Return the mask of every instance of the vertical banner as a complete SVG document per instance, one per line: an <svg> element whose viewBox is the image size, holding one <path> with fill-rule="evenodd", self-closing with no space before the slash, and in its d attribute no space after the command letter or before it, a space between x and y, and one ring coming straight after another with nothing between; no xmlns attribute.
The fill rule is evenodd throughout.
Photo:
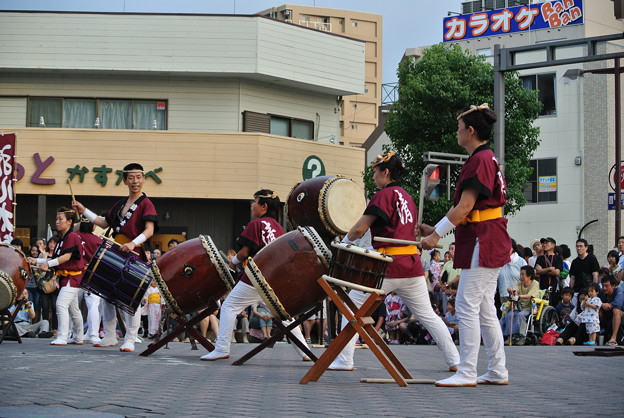
<svg viewBox="0 0 624 418"><path fill-rule="evenodd" d="M15 227L14 195L13 191L13 187L15 171L15 160L16 154L15 150L16 144L16 137L15 133L7 134L3 132L0 136L0 242L9 243L13 238Z"/></svg>

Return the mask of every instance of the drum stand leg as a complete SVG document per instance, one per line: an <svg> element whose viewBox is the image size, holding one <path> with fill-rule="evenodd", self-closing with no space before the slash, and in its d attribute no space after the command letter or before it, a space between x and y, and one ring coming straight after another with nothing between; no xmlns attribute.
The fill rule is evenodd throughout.
<svg viewBox="0 0 624 418"><path fill-rule="evenodd" d="M370 316L384 300L385 294L375 293L376 289L369 289L370 296L359 309L354 304L341 286L331 286L323 276L317 281L348 321L348 323L308 372L300 382L300 384L306 384L311 381L317 381L357 332L368 345L370 349L390 374L399 386L407 386L406 379L412 379L409 373L375 330L373 326L374 322ZM360 286L359 290L366 291Z"/></svg>
<svg viewBox="0 0 624 418"><path fill-rule="evenodd" d="M150 344L147 349L139 354L141 356L147 357L159 349L167 344L179 335L188 332L199 343L210 352L214 350L214 346L193 327L199 323L199 322L216 310L219 309L218 305L211 298L209 306L205 310L189 320L188 321L181 316L179 316L174 319L178 324L172 331L162 338Z"/></svg>
<svg viewBox="0 0 624 418"><path fill-rule="evenodd" d="M317 361L317 357L311 352L308 346L292 336L291 330L303 323L306 320L317 312L322 307L317 304L315 307L302 315L298 319L287 326L285 326L278 320L274 321L274 323L279 330L272 336L238 360L231 364L239 366L241 365L269 346L271 347L279 340L286 336L290 342L298 347L313 361Z"/></svg>
<svg viewBox="0 0 624 418"><path fill-rule="evenodd" d="M22 341L16 326L14 322L17 315L25 303L25 299L21 299L17 302L16 307L12 313L7 309L1 310L0 313L0 317L2 333L0 337L0 345L6 337L7 340L17 340L19 344L22 344ZM13 331L15 337L11 336L7 337L9 330Z"/></svg>

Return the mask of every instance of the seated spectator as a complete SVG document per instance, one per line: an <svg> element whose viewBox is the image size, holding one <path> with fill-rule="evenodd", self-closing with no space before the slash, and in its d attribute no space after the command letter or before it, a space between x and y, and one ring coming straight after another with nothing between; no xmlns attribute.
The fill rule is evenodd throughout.
<svg viewBox="0 0 624 418"><path fill-rule="evenodd" d="M217 309L199 322L199 326L200 332L204 338L207 338L210 330L214 334L214 338L212 342L215 342L219 331L219 320L217 317L219 310ZM203 311L198 312L204 312Z"/></svg>
<svg viewBox="0 0 624 418"><path fill-rule="evenodd" d="M509 294L507 288L515 289L520 281L520 271L521 267L527 264L525 260L516 253L515 249L515 240L512 239L512 247L510 250L510 261L500 269L498 279L498 285L500 302L504 303L510 300Z"/></svg>
<svg viewBox="0 0 624 418"><path fill-rule="evenodd" d="M533 279L534 275L534 270L531 266L527 265L520 268L520 282L515 289L509 288L507 290L513 302L519 301L519 305L514 303L513 320L513 324L511 324L511 316L509 313L500 320L500 324L502 329L503 337L508 339L504 344L509 344L509 338L516 339L516 345L524 345L525 341L524 336L519 336L521 323L527 319L532 310L532 299L538 297L539 283Z"/></svg>
<svg viewBox="0 0 624 418"><path fill-rule="evenodd" d="M49 323L46 319L35 323L31 323L35 318L35 311L32 303L28 299L28 291L25 289L22 294L22 298L26 300L26 302L17 314L14 322L20 337L24 337L33 338L37 337L42 338L49 338L53 336L53 333L49 331ZM18 307L14 305L9 309L11 313Z"/></svg>
<svg viewBox="0 0 624 418"><path fill-rule="evenodd" d="M322 308L323 316L319 310L313 315L303 322L303 326L304 334L305 339L308 344L312 343L312 330L316 328L316 334L318 337L318 342L320 342L321 338L320 336L326 332L327 328L327 319L324 314L326 311L326 300L323 300ZM321 327L321 316L323 317L323 324Z"/></svg>
<svg viewBox="0 0 624 418"><path fill-rule="evenodd" d="M234 335L234 341L241 343L249 343L249 335L250 331L249 316L246 308L241 313L237 315L235 328Z"/></svg>
<svg viewBox="0 0 624 418"><path fill-rule="evenodd" d="M455 343L457 344L459 340L458 319L457 314L456 316L455 301L451 299L447 304L447 308L444 319L443 319L449 330Z"/></svg>
<svg viewBox="0 0 624 418"><path fill-rule="evenodd" d="M570 315L571 320L557 339L556 341L556 345L560 345L567 344L572 345L579 344L584 344L584 342L588 341L588 337L585 326L580 320L577 320L578 315L582 312L582 308L581 304L577 302L577 305ZM586 290L581 290L577 296L577 300L584 300L587 295Z"/></svg>
<svg viewBox="0 0 624 418"><path fill-rule="evenodd" d="M407 322L409 319L406 306L396 292L392 292L386 297L384 302L387 310L386 325L386 330L388 333L389 344L399 344L399 324L403 322Z"/></svg>
<svg viewBox="0 0 624 418"><path fill-rule="evenodd" d="M600 286L596 283L593 283L588 286L588 295L584 296L580 303L583 310L578 316L576 320L577 324L582 323L584 324L588 335L588 340L582 344L586 345L596 345L596 337L600 329L599 315L598 314L601 302L597 295L600 290Z"/></svg>
<svg viewBox="0 0 624 418"><path fill-rule="evenodd" d="M273 326L273 316L266 305L263 303L258 303L253 305L252 306L252 311L254 315L259 318L260 329L262 330L263 339L267 339L271 337L271 330Z"/></svg>
<svg viewBox="0 0 624 418"><path fill-rule="evenodd" d="M560 328L565 328L566 325L571 322L571 313L574 309L575 305L571 303L574 293L573 289L570 287L565 287L561 292L562 301L554 308L557 312L559 319L559 324Z"/></svg>
<svg viewBox="0 0 624 418"><path fill-rule="evenodd" d="M599 295L602 303L601 304L599 313L600 317L600 323L604 331L605 339L610 338L604 345L613 346L618 345L621 339L622 333L620 328L621 324L624 300L624 293L620 288L616 287L616 279L612 276L607 276L602 278L602 290Z"/></svg>
<svg viewBox="0 0 624 418"><path fill-rule="evenodd" d="M608 265L604 266L609 270L610 274L617 278L620 268L618 261L619 257L618 252L614 250L610 250L607 255L607 259Z"/></svg>

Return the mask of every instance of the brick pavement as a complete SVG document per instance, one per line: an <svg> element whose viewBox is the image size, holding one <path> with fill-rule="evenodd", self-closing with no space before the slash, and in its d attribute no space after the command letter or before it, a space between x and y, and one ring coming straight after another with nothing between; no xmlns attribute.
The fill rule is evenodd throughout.
<svg viewBox="0 0 624 418"><path fill-rule="evenodd" d="M410 385L404 389L394 384L366 384L359 381L363 377L390 378L388 374L369 350L356 350L356 370L352 372L326 372L318 382L302 386L298 383L312 365L301 361L287 343L279 343L272 349L267 349L242 366L232 366L231 362L249 351L254 346L246 344L232 345L232 359L215 362L201 362L199 358L206 350L191 351L189 343L174 343L147 358L110 349L96 349L89 346L50 347L47 340L25 339L23 345L9 340L0 345L0 376L4 383L0 389L0 416L27 416L45 413L49 416L59 416L59 411L67 411L62 415L122 416L300 416L313 415L336 416L438 416L451 415L474 416L623 416L624 402L620 390L624 381L624 357L579 357L572 354L573 347L506 347L510 379L508 387L480 386L473 388L438 388L432 385ZM450 376L439 352L435 346L392 346L395 352L415 378L437 379ZM485 353L481 350L480 371L485 368ZM609 401L603 396L609 391L614 392ZM573 350L592 350L582 346ZM314 349L318 356L323 349Z"/></svg>

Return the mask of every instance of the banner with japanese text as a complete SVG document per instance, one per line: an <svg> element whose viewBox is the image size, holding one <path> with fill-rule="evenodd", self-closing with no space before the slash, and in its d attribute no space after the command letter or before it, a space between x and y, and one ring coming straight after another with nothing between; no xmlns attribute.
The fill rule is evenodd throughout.
<svg viewBox="0 0 624 418"><path fill-rule="evenodd" d="M14 133L9 134L3 133L0 136L0 242L9 243L13 238L13 233L15 228L14 209L14 201L13 186L15 169L15 158L16 136Z"/></svg>
<svg viewBox="0 0 624 418"><path fill-rule="evenodd" d="M519 32L531 30L558 28L564 26L581 24L584 22L583 5L583 0L560 0L481 12L444 18L443 24L443 41L447 42Z"/></svg>

